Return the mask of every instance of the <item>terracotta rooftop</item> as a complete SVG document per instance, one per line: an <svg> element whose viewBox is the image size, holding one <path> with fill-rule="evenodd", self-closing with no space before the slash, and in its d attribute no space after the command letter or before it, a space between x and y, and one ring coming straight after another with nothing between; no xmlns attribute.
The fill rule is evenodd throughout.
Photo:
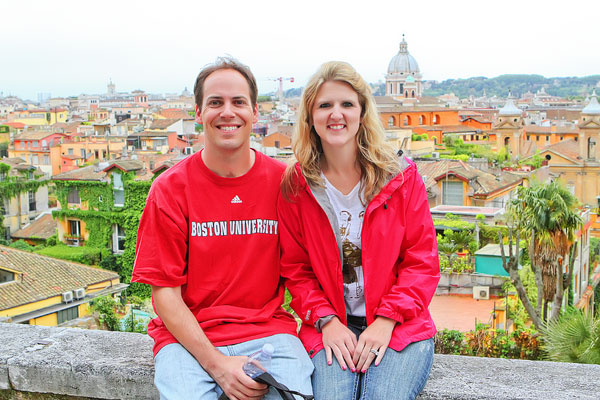
<svg viewBox="0 0 600 400"><path fill-rule="evenodd" d="M528 125L523 128L526 133L532 133L549 134L553 133L560 134L575 134L580 131L575 127L565 126L544 126L532 125Z"/></svg>
<svg viewBox="0 0 600 400"><path fill-rule="evenodd" d="M101 181L105 176L107 174L100 169L95 165L88 166L65 172L55 175L51 178L54 180L74 180L97 181Z"/></svg>
<svg viewBox="0 0 600 400"><path fill-rule="evenodd" d="M117 168L125 172L137 171L143 168L143 162L136 160L124 159L126 160L118 160L114 161L107 166L107 167L102 170L106 172L113 168Z"/></svg>
<svg viewBox="0 0 600 400"><path fill-rule="evenodd" d="M57 224L53 219L51 214L47 213L42 215L27 225L23 228L11 234L11 237L15 239L47 239L56 234Z"/></svg>
<svg viewBox="0 0 600 400"><path fill-rule="evenodd" d="M169 109L164 109L159 112L160 115L166 118L171 119L176 119L193 120L194 118L195 117L189 115L187 111L175 108L171 108Z"/></svg>
<svg viewBox="0 0 600 400"><path fill-rule="evenodd" d="M575 162L581 162L578 161L579 153L579 143L572 139L567 139L544 147L540 149L541 153L545 151L550 151L563 156L572 160Z"/></svg>
<svg viewBox="0 0 600 400"><path fill-rule="evenodd" d="M498 176L481 170L471 166L464 162L457 160L440 159L433 161L415 161L420 175L426 177L425 182L426 189L429 190L442 178L448 174L448 176L454 175L465 180L469 181L475 195L487 195L495 191L519 182L524 178L504 171Z"/></svg>
<svg viewBox="0 0 600 400"><path fill-rule="evenodd" d="M42 300L59 295L66 291L70 291L80 288L86 288L90 285L119 278L118 274L89 266L72 262L56 259L3 246L0 246L0 269L6 270L17 273L17 279L0 285L0 310L3 310Z"/></svg>
<svg viewBox="0 0 600 400"><path fill-rule="evenodd" d="M48 137L52 135L57 135L65 136L64 134L60 133L51 132L45 131L26 131L14 137L15 140L41 140Z"/></svg>
<svg viewBox="0 0 600 400"><path fill-rule="evenodd" d="M155 119L152 123L149 129L166 129L172 125L178 122L180 119L176 119L166 118L164 119Z"/></svg>

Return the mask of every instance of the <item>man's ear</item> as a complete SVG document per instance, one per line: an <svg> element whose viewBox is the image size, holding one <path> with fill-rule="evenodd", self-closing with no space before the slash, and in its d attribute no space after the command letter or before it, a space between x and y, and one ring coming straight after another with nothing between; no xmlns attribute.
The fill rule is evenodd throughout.
<svg viewBox="0 0 600 400"><path fill-rule="evenodd" d="M195 122L199 124L202 124L202 119L201 112L200 108L196 105L195 112Z"/></svg>
<svg viewBox="0 0 600 400"><path fill-rule="evenodd" d="M258 106L257 103L254 107L253 116L253 122L254 124L258 122L259 113L258 112Z"/></svg>

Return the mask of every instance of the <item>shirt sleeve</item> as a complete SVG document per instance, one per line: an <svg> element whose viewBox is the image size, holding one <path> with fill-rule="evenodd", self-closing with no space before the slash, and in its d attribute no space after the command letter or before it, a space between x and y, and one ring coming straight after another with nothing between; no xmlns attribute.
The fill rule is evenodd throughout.
<svg viewBox="0 0 600 400"><path fill-rule="evenodd" d="M188 223L186 214L184 209L163 186L153 186L148 197L140 222L137 235L136 256L132 277L132 282L146 283L154 286L171 287L181 286L187 282Z"/></svg>

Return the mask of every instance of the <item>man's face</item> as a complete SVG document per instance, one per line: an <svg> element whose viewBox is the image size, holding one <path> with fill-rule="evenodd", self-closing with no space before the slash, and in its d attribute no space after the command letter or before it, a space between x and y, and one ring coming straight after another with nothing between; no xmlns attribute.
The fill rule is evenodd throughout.
<svg viewBox="0 0 600 400"><path fill-rule="evenodd" d="M196 120L204 126L205 142L207 148L223 151L233 151L238 150L249 144L249 139L253 123L258 121L258 107L252 107L248 83L240 73L232 69L224 69L213 72L206 78L203 88L203 96L201 109L196 108Z"/></svg>

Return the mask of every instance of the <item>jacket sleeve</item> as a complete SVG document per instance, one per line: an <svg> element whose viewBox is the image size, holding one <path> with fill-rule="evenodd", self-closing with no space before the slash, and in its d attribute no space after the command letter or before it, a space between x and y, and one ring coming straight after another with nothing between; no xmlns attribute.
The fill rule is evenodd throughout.
<svg viewBox="0 0 600 400"><path fill-rule="evenodd" d="M323 291L313 270L306 247L304 232L300 216L299 203L287 200L280 193L278 201L278 211L281 257L281 274L292 297L291 306L304 323L314 326L318 319L325 316L337 314Z"/></svg>
<svg viewBox="0 0 600 400"><path fill-rule="evenodd" d="M414 168L412 177L404 177L410 180L403 195L407 201L397 203L402 205L403 209L398 211L399 218L405 219L398 222L404 224L405 228L396 264L397 277L395 281L381 299L379 305L375 311L375 315L384 316L395 320L401 323L413 319L429 306L440 278L440 273L436 234L429 208L424 183Z"/></svg>

